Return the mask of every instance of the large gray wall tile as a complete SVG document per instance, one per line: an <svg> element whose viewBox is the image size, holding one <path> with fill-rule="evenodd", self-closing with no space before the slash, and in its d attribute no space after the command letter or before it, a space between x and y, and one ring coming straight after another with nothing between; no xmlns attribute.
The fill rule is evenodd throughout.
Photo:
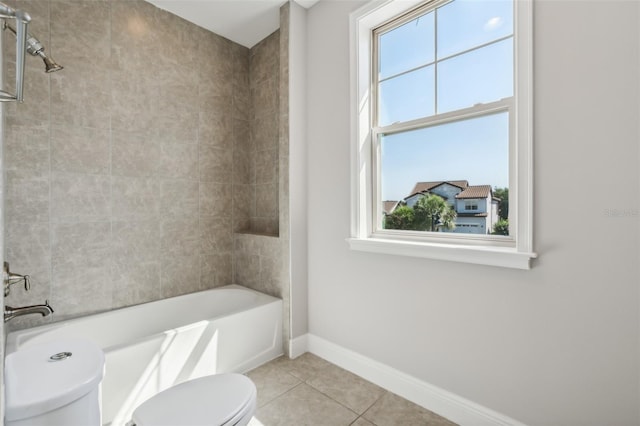
<svg viewBox="0 0 640 426"><path fill-rule="evenodd" d="M187 257L198 258L200 253L199 246L198 218L178 220L167 220L162 222L162 238L161 242L162 258L164 259L172 257Z"/></svg>
<svg viewBox="0 0 640 426"><path fill-rule="evenodd" d="M16 305L42 303L48 298L56 311L53 320L105 310L233 283L235 275L247 284L257 285L262 276L267 286L276 285L281 253L263 241L255 246L256 252L234 253L234 231L253 228L277 234L277 212L278 150L278 31L252 51L185 21L143 1L73 0L50 0L22 0L21 5L33 18L30 29L65 70L47 75L40 59L27 57L24 104L6 104L5 150L7 259L33 277L32 292L11 294ZM7 43L7 82L13 78L12 43ZM275 194L258 198L257 184L270 185ZM17 328L36 325L43 320L23 319L9 326ZM264 214L257 215L258 202Z"/></svg>
<svg viewBox="0 0 640 426"><path fill-rule="evenodd" d="M203 289L213 288L226 285L230 282L233 282L233 255L230 253L217 252L219 253L208 255L204 255L201 257L202 261L201 266L201 278L200 278Z"/></svg>
<svg viewBox="0 0 640 426"><path fill-rule="evenodd" d="M230 184L224 184L205 182L201 182L200 189L200 215L205 216L232 216L233 194L232 190L233 186Z"/></svg>
<svg viewBox="0 0 640 426"><path fill-rule="evenodd" d="M147 220L153 218L158 218L160 214L161 194L161 188L160 181L155 178L139 178L112 176L113 209L112 210L114 220Z"/></svg>
<svg viewBox="0 0 640 426"><path fill-rule="evenodd" d="M111 280L113 283L112 294L112 298L114 306L127 306L156 300L161 297L161 291L160 270L161 266L159 261L137 262L133 262L127 260L118 262L114 261L112 265L111 274Z"/></svg>
<svg viewBox="0 0 640 426"><path fill-rule="evenodd" d="M197 219L199 210L199 185L197 181L176 179L162 179L160 184L161 192L161 215L163 219ZM195 226L197 229L198 225L196 222Z"/></svg>
<svg viewBox="0 0 640 426"><path fill-rule="evenodd" d="M164 258L161 264L161 297L164 298L176 296L201 290L203 289L200 282L200 257L188 256L173 256Z"/></svg>
<svg viewBox="0 0 640 426"><path fill-rule="evenodd" d="M233 247L233 234L232 217L200 216L200 245L202 253L213 254L219 252L231 251Z"/></svg>
<svg viewBox="0 0 640 426"><path fill-rule="evenodd" d="M52 171L98 174L108 174L110 170L110 136L108 130L71 126L62 126L56 125L51 128L51 167Z"/></svg>
<svg viewBox="0 0 640 426"><path fill-rule="evenodd" d="M196 143L181 143L164 141L160 144L161 154L158 175L163 178L186 179L198 180L198 150L199 145Z"/></svg>
<svg viewBox="0 0 640 426"><path fill-rule="evenodd" d="M233 151L229 149L218 148L214 146L202 144L200 148L199 162L200 166L200 181L219 183L222 184L229 184L233 182Z"/></svg>
<svg viewBox="0 0 640 426"><path fill-rule="evenodd" d="M52 176L51 189L51 221L56 222L108 221L111 216L111 190L110 179L108 175L98 175L74 173L53 172Z"/></svg>
<svg viewBox="0 0 640 426"><path fill-rule="evenodd" d="M4 170L11 173L14 178L48 178L50 171L50 152L49 131L48 127L38 123L39 124L26 126L7 124L5 131L4 158Z"/></svg>
<svg viewBox="0 0 640 426"><path fill-rule="evenodd" d="M6 188L5 201L5 214L6 222L9 227L12 222L27 223L48 222L49 218L50 199L49 201L50 182L48 177L30 179L17 176L11 172L7 172L5 179Z"/></svg>
<svg viewBox="0 0 640 426"><path fill-rule="evenodd" d="M160 222L154 219L144 221L112 221L112 248L113 258L117 260L129 260L133 262L148 262L160 259L161 255L161 234L162 228Z"/></svg>
<svg viewBox="0 0 640 426"><path fill-rule="evenodd" d="M110 243L111 226L109 222L87 223L58 224L53 227L52 251L52 291L51 304L56 311L56 318L64 318L113 308L112 295Z"/></svg>

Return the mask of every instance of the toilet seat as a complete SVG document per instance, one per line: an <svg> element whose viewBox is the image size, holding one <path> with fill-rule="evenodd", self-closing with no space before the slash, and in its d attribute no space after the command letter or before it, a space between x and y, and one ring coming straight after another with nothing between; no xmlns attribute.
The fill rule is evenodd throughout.
<svg viewBox="0 0 640 426"><path fill-rule="evenodd" d="M142 404L133 412L132 421L136 426L200 426L209 425L214 426L246 424L243 420L249 421L255 410L257 393L256 388L252 381L242 374L218 374L188 381L175 386L159 393Z"/></svg>

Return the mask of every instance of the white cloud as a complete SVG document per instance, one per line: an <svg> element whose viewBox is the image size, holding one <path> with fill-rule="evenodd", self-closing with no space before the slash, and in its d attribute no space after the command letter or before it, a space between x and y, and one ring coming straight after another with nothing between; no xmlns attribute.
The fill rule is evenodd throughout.
<svg viewBox="0 0 640 426"><path fill-rule="evenodd" d="M491 31L496 29L502 26L504 22L504 21L501 17L497 16L490 19L485 23L484 28L485 31Z"/></svg>

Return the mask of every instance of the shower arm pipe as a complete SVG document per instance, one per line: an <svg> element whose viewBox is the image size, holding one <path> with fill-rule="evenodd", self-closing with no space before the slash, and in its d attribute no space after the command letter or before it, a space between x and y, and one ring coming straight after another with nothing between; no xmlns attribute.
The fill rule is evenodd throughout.
<svg viewBox="0 0 640 426"><path fill-rule="evenodd" d="M23 102L24 81L25 59L27 44L28 25L31 20L29 14L18 9L14 9L4 3L0 3L0 18L5 19L15 19L16 23L16 81L15 96L3 90L0 90L0 101L14 101ZM6 23L3 22L3 28Z"/></svg>

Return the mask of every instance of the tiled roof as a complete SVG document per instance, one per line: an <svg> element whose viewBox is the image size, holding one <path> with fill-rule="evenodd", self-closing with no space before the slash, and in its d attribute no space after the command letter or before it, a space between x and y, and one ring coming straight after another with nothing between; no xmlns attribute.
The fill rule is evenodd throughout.
<svg viewBox="0 0 640 426"><path fill-rule="evenodd" d="M415 196L424 196L429 191L424 191L426 192L419 192L411 194L403 199L404 203L405 202L409 199ZM431 194L439 197L443 199L443 200L447 200L449 198L443 195L434 193L429 193Z"/></svg>
<svg viewBox="0 0 640 426"><path fill-rule="evenodd" d="M454 186L456 186L464 190L466 188L469 186L468 181L464 180L456 180L452 181L443 181L421 182L417 182L410 194L423 193L421 192L429 191L434 188L444 183L448 183Z"/></svg>
<svg viewBox="0 0 640 426"><path fill-rule="evenodd" d="M395 209L398 203L398 201L383 201L383 213L387 214L391 214Z"/></svg>
<svg viewBox="0 0 640 426"><path fill-rule="evenodd" d="M482 198L486 198L492 193L492 189L490 185L475 185L473 186L469 186L460 193L456 195L456 199L465 199Z"/></svg>

